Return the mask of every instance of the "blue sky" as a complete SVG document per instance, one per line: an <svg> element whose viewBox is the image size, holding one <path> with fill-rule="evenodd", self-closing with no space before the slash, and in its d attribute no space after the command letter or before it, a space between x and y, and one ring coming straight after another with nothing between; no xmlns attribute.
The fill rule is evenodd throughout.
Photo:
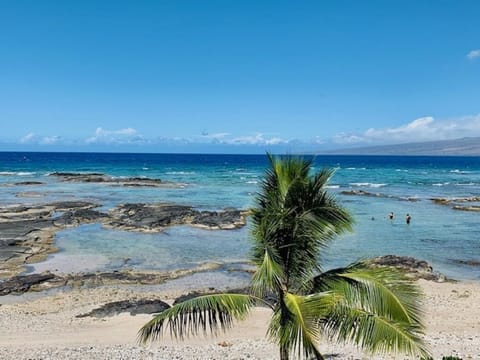
<svg viewBox="0 0 480 360"><path fill-rule="evenodd" d="M211 152L245 153L271 151L310 151L344 147L480 136L480 28L478 24L480 1L426 1L340 1L209 1L45 1L0 0L0 150L80 151Z"/></svg>

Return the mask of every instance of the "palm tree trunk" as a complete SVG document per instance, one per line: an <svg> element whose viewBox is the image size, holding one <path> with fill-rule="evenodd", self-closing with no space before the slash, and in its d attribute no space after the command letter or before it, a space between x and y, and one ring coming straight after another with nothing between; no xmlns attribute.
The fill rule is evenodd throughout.
<svg viewBox="0 0 480 360"><path fill-rule="evenodd" d="M288 350L284 345L280 345L280 360L288 360L289 358L289 354Z"/></svg>
<svg viewBox="0 0 480 360"><path fill-rule="evenodd" d="M283 289L278 289L278 295L280 311L280 324L281 328L285 328L287 320L288 313L289 313L284 301L284 298L285 294ZM281 343L280 344L280 360L289 360L289 349L285 344Z"/></svg>

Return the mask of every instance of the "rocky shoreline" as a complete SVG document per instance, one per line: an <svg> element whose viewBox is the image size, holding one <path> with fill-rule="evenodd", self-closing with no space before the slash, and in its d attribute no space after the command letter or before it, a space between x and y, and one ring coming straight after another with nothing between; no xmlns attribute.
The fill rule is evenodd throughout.
<svg viewBox="0 0 480 360"><path fill-rule="evenodd" d="M25 265L43 260L47 255L56 251L54 236L57 231L85 224L98 223L107 228L127 231L150 232L159 232L170 226L179 225L188 225L211 230L225 230L234 229L245 226L248 212L235 209L227 209L220 211L199 211L189 206L166 203L141 204L121 204L107 212L95 210L101 205L86 201L63 201L27 206L20 205L0 209L0 279L21 273Z"/></svg>
<svg viewBox="0 0 480 360"><path fill-rule="evenodd" d="M464 197L460 198L430 198L429 200L436 205L449 206L454 210L466 211L475 212L480 212L480 197ZM418 198L414 197L409 197L395 196L377 192L371 192L363 190L345 190L340 192L340 194L348 196L359 196L374 197L391 199L395 199L401 201L415 202L422 201ZM471 205L463 205L468 202Z"/></svg>
<svg viewBox="0 0 480 360"><path fill-rule="evenodd" d="M17 275L0 280L0 296L12 294L18 295L29 292L39 292L47 290L62 288L98 287L114 285L157 285L165 283L167 281L184 277L198 273L215 271L224 269L224 265L220 263L205 263L196 267L187 269L181 269L170 271L138 271L128 270L105 272L66 274L56 274L49 272L38 273L22 275ZM246 269L237 271L251 272Z"/></svg>
<svg viewBox="0 0 480 360"><path fill-rule="evenodd" d="M54 215L60 212L72 213L75 212L88 212L91 214L93 208L98 207L97 204L81 201L69 201L65 202L56 202L42 205L26 206L21 205L12 207L2 208L0 211L0 278L17 274L23 271L25 264L41 261L49 254L56 251L54 240L55 233L69 225L68 223L59 221ZM82 219L81 223L93 222L92 218L93 217Z"/></svg>
<svg viewBox="0 0 480 360"><path fill-rule="evenodd" d="M53 289L63 288L98 287L116 285L159 285L171 280L189 276L198 273L216 271L225 269L223 263L205 263L193 268L162 272L158 271L139 271L127 270L106 272L68 274L56 274L49 272L13 276L0 281L0 296L12 294L21 294L29 292L38 292ZM397 269L413 280L422 279L437 282L453 281L433 269L427 262L410 257L391 255L385 255L368 260L367 264L373 267L389 267ZM245 268L234 270L251 274L252 269Z"/></svg>

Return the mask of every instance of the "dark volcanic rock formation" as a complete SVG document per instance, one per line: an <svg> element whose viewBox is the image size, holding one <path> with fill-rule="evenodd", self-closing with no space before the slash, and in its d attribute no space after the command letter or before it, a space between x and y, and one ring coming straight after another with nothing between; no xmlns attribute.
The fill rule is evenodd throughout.
<svg viewBox="0 0 480 360"><path fill-rule="evenodd" d="M92 287L123 284L124 285L156 285L161 284L169 280L175 279L201 272L217 270L222 266L221 264L207 263L194 268L176 270L168 272L149 271L135 271L129 270L106 272L71 274L60 275L47 272L40 274L34 274L14 276L4 280L0 280L0 296L11 294L17 294L29 291L39 291L66 286L73 287Z"/></svg>
<svg viewBox="0 0 480 360"><path fill-rule="evenodd" d="M480 212L480 197L466 197L462 198L431 198L431 201L436 204L441 205L451 206L455 210L465 211ZM462 205L466 203L469 203L469 205Z"/></svg>
<svg viewBox="0 0 480 360"><path fill-rule="evenodd" d="M396 196L380 193L374 193L363 190L345 190L340 192L343 195L350 195L363 196L376 197L385 198L398 199L396 200L415 202L420 200L418 198L410 197L406 197Z"/></svg>
<svg viewBox="0 0 480 360"><path fill-rule="evenodd" d="M59 178L63 181L70 182L103 182L109 179L107 176L101 173L85 173L65 172L54 172L49 174L50 176L54 176Z"/></svg>
<svg viewBox="0 0 480 360"><path fill-rule="evenodd" d="M66 228L91 223L100 223L107 227L131 231L158 232L169 226L186 224L209 229L234 229L246 225L246 212L234 209L227 209L223 211L198 211L189 206L170 204L130 204L120 205L107 214L93 209L99 205L84 201L64 201L32 206L18 206L0 209L0 278L19 274L25 264L43 260L48 254L56 251L54 243L54 236L57 231Z"/></svg>
<svg viewBox="0 0 480 360"><path fill-rule="evenodd" d="M164 182L160 179L155 179L144 177L115 178L101 173L85 173L63 172L55 172L50 174L50 176L54 176L66 182L95 183L103 183L113 185L135 187L162 187L183 186L180 184L175 184L168 182Z"/></svg>
<svg viewBox="0 0 480 360"><path fill-rule="evenodd" d="M123 204L110 211L111 221L105 225L115 228L126 230L147 231L145 232L158 231L168 226L184 224L186 218L191 218L194 214L194 210L189 206L178 205L162 203L158 204L149 204L140 203L136 204Z"/></svg>
<svg viewBox="0 0 480 360"><path fill-rule="evenodd" d="M6 295L12 293L20 293L27 292L33 286L46 282L55 278L55 274L45 273L43 274L35 274L20 276L15 276L4 281L0 283L0 296Z"/></svg>
<svg viewBox="0 0 480 360"><path fill-rule="evenodd" d="M55 251L53 236L61 227L77 225L83 222L89 222L92 218L91 209L98 205L82 201L66 201L64 202L57 202L30 207L24 206L8 207L0 210L0 277L17 274L25 264L41 260L49 253ZM66 218L59 225L53 217L53 213L65 211L68 214L79 214L75 221Z"/></svg>
<svg viewBox="0 0 480 360"><path fill-rule="evenodd" d="M235 209L226 209L223 211L218 212L214 211L208 211L196 212L190 222L190 224L194 226L203 227L209 229L231 229L238 228L244 226L246 222L245 217L246 213L242 211Z"/></svg>
<svg viewBox="0 0 480 360"><path fill-rule="evenodd" d="M469 206L462 206L456 205L451 208L455 210L465 211L476 212L480 212L480 206L473 206L475 205Z"/></svg>
<svg viewBox="0 0 480 360"><path fill-rule="evenodd" d="M64 226L77 226L81 224L96 223L100 222L105 221L109 218L108 214L104 213L91 209L82 209L67 211L58 217L54 219L54 224L59 227Z"/></svg>
<svg viewBox="0 0 480 360"><path fill-rule="evenodd" d="M43 185L43 183L38 181L24 181L22 182L18 182L14 183L14 185L19 186L28 186Z"/></svg>
<svg viewBox="0 0 480 360"><path fill-rule="evenodd" d="M128 312L132 315L143 314L148 314L159 313L171 307L166 303L160 300L156 299L152 300L148 299L142 299L140 300L127 300L119 301L108 303L85 314L77 315L77 318L89 317L93 317L102 318L109 316L114 316L123 312Z"/></svg>
<svg viewBox="0 0 480 360"><path fill-rule="evenodd" d="M480 260L467 260L455 259L451 259L449 260L457 264L465 265L475 267L480 267Z"/></svg>
<svg viewBox="0 0 480 360"><path fill-rule="evenodd" d="M126 230L150 232L156 232L161 231L167 226L188 224L194 226L210 229L232 229L241 227L246 224L246 213L239 210L233 209L228 209L219 212L205 211L198 211L189 206L165 203L149 204L140 204L123 204L110 211L110 215L111 219L104 224L109 227Z"/></svg>
<svg viewBox="0 0 480 360"><path fill-rule="evenodd" d="M386 255L367 260L366 263L374 267L392 267L401 271L411 278L416 279L423 279L441 282L448 280L444 275L433 271L433 268L425 261L416 259L412 257L392 255Z"/></svg>

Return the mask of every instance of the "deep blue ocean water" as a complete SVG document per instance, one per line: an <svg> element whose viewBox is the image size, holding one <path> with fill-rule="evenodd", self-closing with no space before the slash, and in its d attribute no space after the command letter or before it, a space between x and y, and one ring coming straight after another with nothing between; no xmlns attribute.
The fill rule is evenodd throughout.
<svg viewBox="0 0 480 360"><path fill-rule="evenodd" d="M435 269L455 278L464 279L480 279L480 267L458 263L465 260L480 261L480 212L466 212L435 204L430 199L434 197L457 198L480 196L480 157L424 157L368 156L315 156L314 161L315 170L324 166L337 169L330 183L330 189L355 218L354 232L337 238L322 256L324 268L340 266L362 258L388 254L408 255L429 261ZM57 200L86 200L98 202L104 211L125 202L160 202L167 201L194 206L199 209L216 210L231 207L247 209L252 206L267 162L265 155L142 154L84 153L28 153L0 152L0 206L44 203ZM103 229L100 225L85 225L57 233L56 240L61 251L33 267L32 271L50 270L81 271L128 268L143 269L170 269L190 267L204 262L215 261L231 264L241 263L248 259L249 245L249 227L231 231L206 231L185 226L173 227L159 234L145 234ZM55 171L98 172L117 177L143 176L186 184L180 188L131 188L105 184L67 183L47 174ZM341 195L344 190L361 190L384 195L380 197ZM34 186L12 185L22 181L41 181L44 185ZM397 215L392 222L386 217L391 210ZM405 223L406 212L412 215L411 225ZM415 197L415 202L404 200Z"/></svg>

